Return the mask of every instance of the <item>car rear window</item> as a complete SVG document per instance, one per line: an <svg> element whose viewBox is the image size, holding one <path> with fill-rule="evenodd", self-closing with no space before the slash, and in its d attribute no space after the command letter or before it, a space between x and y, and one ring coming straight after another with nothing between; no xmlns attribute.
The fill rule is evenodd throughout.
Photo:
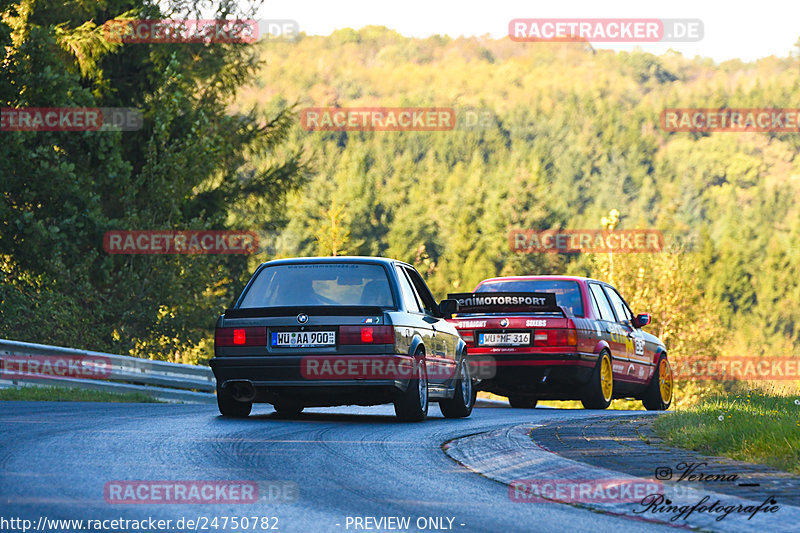
<svg viewBox="0 0 800 533"><path fill-rule="evenodd" d="M576 281L558 280L499 280L483 283L474 292L539 292L555 294L557 305L564 307L576 317L585 317L579 285Z"/></svg>
<svg viewBox="0 0 800 533"><path fill-rule="evenodd" d="M395 304L386 270L379 265L344 263L309 263L270 266L261 270L242 298L240 308L325 305L372 306L387 308L395 308Z"/></svg>

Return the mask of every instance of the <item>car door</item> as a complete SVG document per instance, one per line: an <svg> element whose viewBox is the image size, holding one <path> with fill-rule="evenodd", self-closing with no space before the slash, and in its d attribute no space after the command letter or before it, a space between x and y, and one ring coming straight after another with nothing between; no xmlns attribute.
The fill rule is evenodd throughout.
<svg viewBox="0 0 800 533"><path fill-rule="evenodd" d="M627 379L637 382L644 382L648 380L650 372L650 361L645 351L644 334L638 329L633 327L633 314L624 300L615 288L605 285L604 287L617 317L619 325L625 336L625 348L628 361L625 374Z"/></svg>
<svg viewBox="0 0 800 533"><path fill-rule="evenodd" d="M625 345L625 340L627 337L623 335L624 331L619 325L611 303L601 284L594 282L589 282L590 293L594 301L596 308L599 312L600 318L601 338L605 340L608 344L611 352L612 366L612 370L615 379L622 378L627 374L627 366L628 362L627 351Z"/></svg>
<svg viewBox="0 0 800 533"><path fill-rule="evenodd" d="M395 271L398 278L401 294L406 312L405 318L406 324L411 327L414 333L419 334L426 349L426 367L430 382L432 377L437 375L438 367L435 352L435 331L432 324L424 310L421 300L414 289L406 269L401 264L395 264Z"/></svg>
<svg viewBox="0 0 800 533"><path fill-rule="evenodd" d="M438 307L436 301L422 278L416 270L408 266L404 266L414 289L421 302L425 316L424 320L430 324L433 331L433 355L432 360L437 366L439 381L444 382L454 375L456 367L456 353L459 337L457 330L443 318L439 316Z"/></svg>

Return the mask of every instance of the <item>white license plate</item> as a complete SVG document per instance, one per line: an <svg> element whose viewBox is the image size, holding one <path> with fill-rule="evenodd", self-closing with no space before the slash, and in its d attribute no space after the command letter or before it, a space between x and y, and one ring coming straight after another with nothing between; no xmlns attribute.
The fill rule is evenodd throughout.
<svg viewBox="0 0 800 533"><path fill-rule="evenodd" d="M311 347L332 346L336 344L335 331L301 331L297 332L272 332L272 346L279 347Z"/></svg>
<svg viewBox="0 0 800 533"><path fill-rule="evenodd" d="M526 333L479 333L478 344L480 346L511 346L530 345L530 332Z"/></svg>

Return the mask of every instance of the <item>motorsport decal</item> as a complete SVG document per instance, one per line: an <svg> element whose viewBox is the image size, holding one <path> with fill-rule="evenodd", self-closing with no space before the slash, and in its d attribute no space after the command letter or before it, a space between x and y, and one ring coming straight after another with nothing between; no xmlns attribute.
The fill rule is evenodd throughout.
<svg viewBox="0 0 800 533"><path fill-rule="evenodd" d="M615 323L608 324L608 331L611 341L625 346L625 351L628 355L634 352L634 344L633 339L629 336L625 328Z"/></svg>
<svg viewBox="0 0 800 533"><path fill-rule="evenodd" d="M635 355L644 355L645 343L646 342L642 339L638 337L634 338Z"/></svg>
<svg viewBox="0 0 800 533"><path fill-rule="evenodd" d="M456 293L448 294L448 299L456 299L459 304L459 313L498 312L508 311L531 312L561 312L561 308L557 306L555 294L550 293L514 292L489 292L485 293Z"/></svg>

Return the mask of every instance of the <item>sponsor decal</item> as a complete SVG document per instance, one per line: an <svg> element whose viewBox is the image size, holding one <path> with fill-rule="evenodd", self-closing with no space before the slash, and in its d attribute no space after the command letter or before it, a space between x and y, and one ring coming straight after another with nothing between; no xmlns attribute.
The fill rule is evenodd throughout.
<svg viewBox="0 0 800 533"><path fill-rule="evenodd" d="M456 299L459 304L459 314L485 311L490 308L494 310L557 310L555 294L549 293L516 293L512 292L504 293L454 293L448 294L448 299Z"/></svg>
<svg viewBox="0 0 800 533"><path fill-rule="evenodd" d="M469 321L461 321L457 322L456 326L458 329L479 328L485 328L488 321L482 320L471 320Z"/></svg>
<svg viewBox="0 0 800 533"><path fill-rule="evenodd" d="M645 347L645 341L638 337L633 338L634 344L634 351L636 355L644 355Z"/></svg>

